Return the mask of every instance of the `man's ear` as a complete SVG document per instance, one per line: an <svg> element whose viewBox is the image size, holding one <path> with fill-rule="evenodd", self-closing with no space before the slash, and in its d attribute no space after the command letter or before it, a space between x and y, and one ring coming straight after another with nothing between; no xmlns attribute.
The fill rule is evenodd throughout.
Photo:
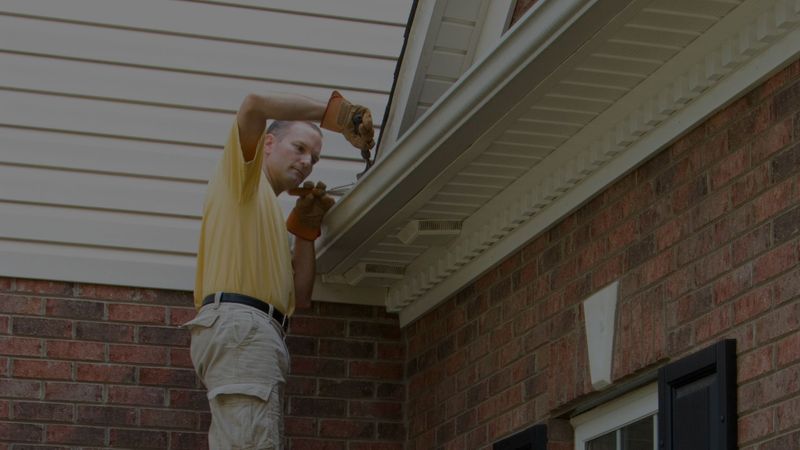
<svg viewBox="0 0 800 450"><path fill-rule="evenodd" d="M264 145L263 143L264 149L264 155L267 156L270 154L275 143L275 136L270 133L266 133L264 139Z"/></svg>

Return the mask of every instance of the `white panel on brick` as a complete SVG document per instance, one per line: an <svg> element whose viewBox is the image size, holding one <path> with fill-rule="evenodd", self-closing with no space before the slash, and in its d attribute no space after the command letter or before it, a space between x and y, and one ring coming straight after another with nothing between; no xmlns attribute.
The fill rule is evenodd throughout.
<svg viewBox="0 0 800 450"><path fill-rule="evenodd" d="M187 108L210 109L234 113L245 96L250 93L264 93L277 92L298 94L317 99L326 99L330 94L332 88L325 86L311 86L229 77L222 78L212 75L116 65L6 53L0 53L0 65L2 72L0 79L0 88L59 93L75 96L92 97L114 100L181 106ZM387 101L386 93L355 90L343 92L352 102L366 106L373 111L374 122L379 126Z"/></svg>
<svg viewBox="0 0 800 450"><path fill-rule="evenodd" d="M52 1L30 0L4 0L0 6L0 12L125 28L271 45L361 54L392 59L398 54L403 41L403 26L353 21L345 26L341 20L310 15L227 7L202 3L186 3L158 0L66 0Z"/></svg>
<svg viewBox="0 0 800 450"><path fill-rule="evenodd" d="M7 16L0 16L0 49L58 57L197 72L227 76L247 77L264 80L290 80L294 83L316 84L346 88L386 91L393 76L394 64L393 60L257 45L246 45L241 43L180 36L166 35L122 29L113 29Z"/></svg>
<svg viewBox="0 0 800 450"><path fill-rule="evenodd" d="M99 134L161 142L188 143L221 148L227 138L227 134L234 121L235 113L159 106L147 104L125 103L82 98L0 90L0 104L5 105L0 111L0 125L11 127L33 127L39 129L66 131L74 133ZM324 139L323 156L358 160L361 154L339 134L323 130Z"/></svg>
<svg viewBox="0 0 800 450"><path fill-rule="evenodd" d="M206 3L247 6L257 9L282 10L315 15L338 17L348 20L372 21L400 25L405 25L412 5L412 0L393 0L389 2L377 2L373 0L270 0L266 2L262 0L201 0Z"/></svg>
<svg viewBox="0 0 800 450"><path fill-rule="evenodd" d="M206 187L206 183L177 181L71 171L0 165L0 192L3 200L37 204L80 207L199 218L202 212L202 202Z"/></svg>
<svg viewBox="0 0 800 450"><path fill-rule="evenodd" d="M34 275L42 279L114 284L170 289L189 290L193 289L195 260L195 256L142 252L71 245L65 245L7 240L0 239L0 273L14 277L30 277Z"/></svg>
<svg viewBox="0 0 800 450"><path fill-rule="evenodd" d="M196 219L162 216L146 216L121 212L10 203L0 202L0 215L3 219L0 223L0 238L64 244L76 244L114 248L153 251L192 255L196 252L200 224Z"/></svg>

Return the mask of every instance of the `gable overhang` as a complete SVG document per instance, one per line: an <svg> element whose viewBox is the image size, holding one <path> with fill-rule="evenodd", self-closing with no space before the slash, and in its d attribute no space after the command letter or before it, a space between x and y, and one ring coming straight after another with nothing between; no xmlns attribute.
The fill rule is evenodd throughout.
<svg viewBox="0 0 800 450"><path fill-rule="evenodd" d="M800 47L800 2L794 0L700 1L710 12L696 16L702 29L681 43L669 31L650 33L648 45L673 52L664 57L632 56L628 60L607 53L609 43L625 42L620 35L647 28L633 23L649 13L680 16L680 11L665 11L667 5L687 2L601 0L541 0L501 38L495 50L473 65L419 120L397 139L381 159L328 214L322 239L317 242L318 266L324 285L354 286L365 290L367 296L381 298L389 310L399 312L402 325L410 322L443 301L609 185L746 90L797 57ZM442 207L437 219L450 216L463 222L459 236L447 245L423 245L404 252L397 244L397 232L412 220L423 218L432 211L432 205ZM453 197L453 179L474 173L474 165L479 159L481 166L497 171L506 183L468 207L434 200L444 192ZM396 258L389 251L381 262L403 268L403 276L376 287L359 286L345 275L356 266L375 259L376 248L398 248ZM595 64L599 53L613 64L629 63L647 67L647 74L627 73L634 83L612 87L614 81L575 83L576 73L585 76L589 62ZM552 111L555 116L575 112L575 104L603 105L584 114L588 119L557 133L527 132L520 128L544 121L530 118L531 112ZM541 151L522 171L503 163L512 154L497 147L523 145L508 142L510 135L553 144L530 147ZM624 71L594 66L589 72L610 79ZM564 84L581 89L582 95L563 95ZM615 89L612 100L602 98L605 92Z"/></svg>

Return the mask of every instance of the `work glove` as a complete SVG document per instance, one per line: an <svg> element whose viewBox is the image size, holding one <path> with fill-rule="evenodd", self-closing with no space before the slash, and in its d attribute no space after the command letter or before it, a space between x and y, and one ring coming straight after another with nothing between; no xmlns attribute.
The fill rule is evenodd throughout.
<svg viewBox="0 0 800 450"><path fill-rule="evenodd" d="M294 207L287 220L287 230L298 237L309 241L313 241L320 236L320 232L322 220L325 214L336 201L331 196L326 194L326 186L323 182L319 182L315 185L310 181L306 181L301 189L294 189L289 191L290 194L298 194L299 196Z"/></svg>
<svg viewBox="0 0 800 450"><path fill-rule="evenodd" d="M364 151L370 150L375 144L373 124L371 113L369 109L363 106L352 104L347 100L337 91L333 91L329 100L321 122L321 127L330 130L342 133L347 140L354 146Z"/></svg>

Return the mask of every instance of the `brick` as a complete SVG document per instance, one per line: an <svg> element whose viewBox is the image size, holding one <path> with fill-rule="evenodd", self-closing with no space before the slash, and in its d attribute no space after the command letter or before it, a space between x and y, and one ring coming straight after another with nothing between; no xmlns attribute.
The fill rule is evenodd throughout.
<svg viewBox="0 0 800 450"><path fill-rule="evenodd" d="M761 404L765 405L783 399L795 398L800 390L800 365L796 365L779 371L765 378L762 382L763 389L761 393Z"/></svg>
<svg viewBox="0 0 800 450"><path fill-rule="evenodd" d="M74 318L86 320L101 320L104 315L104 311L105 307L103 303L86 301L80 301L69 299L51 299L46 299L45 309L47 317L59 317Z"/></svg>
<svg viewBox="0 0 800 450"><path fill-rule="evenodd" d="M677 187L670 195L668 201L668 205L675 214L679 214L695 206L705 198L707 197L710 191L708 177L706 174L702 174L687 183Z"/></svg>
<svg viewBox="0 0 800 450"><path fill-rule="evenodd" d="M728 130L728 135L729 147L734 150L747 143L752 140L757 135L764 131L774 122L775 116L775 112L772 106L772 102L765 102L755 107L752 113L735 122Z"/></svg>
<svg viewBox="0 0 800 450"><path fill-rule="evenodd" d="M140 289L138 293L140 302L144 303L170 306L185 307L193 306L194 302L193 296L193 292L189 291L182 291L158 289Z"/></svg>
<svg viewBox="0 0 800 450"><path fill-rule="evenodd" d="M10 337L0 336L0 348L2 348L2 354L9 356L42 356L43 342L41 339L30 338Z"/></svg>
<svg viewBox="0 0 800 450"><path fill-rule="evenodd" d="M766 286L750 291L742 297L734 302L734 321L736 325L745 321L752 320L769 310L772 304L772 290L770 286Z"/></svg>
<svg viewBox="0 0 800 450"><path fill-rule="evenodd" d="M42 280L24 279L16 279L16 292L40 295L61 295L68 296L72 294L73 289L73 285L70 283Z"/></svg>
<svg viewBox="0 0 800 450"><path fill-rule="evenodd" d="M375 392L375 387L373 383L369 382L346 380L331 380L321 379L319 382L319 395L325 397L362 399L374 397Z"/></svg>
<svg viewBox="0 0 800 450"><path fill-rule="evenodd" d="M776 437L758 446L758 450L782 450L800 448L800 432L795 432Z"/></svg>
<svg viewBox="0 0 800 450"><path fill-rule="evenodd" d="M285 432L287 436L297 437L298 436L315 436L317 428L317 420L312 418L290 417L285 417L284 422Z"/></svg>
<svg viewBox="0 0 800 450"><path fill-rule="evenodd" d="M695 280L697 284L704 285L718 277L720 275L730 270L732 266L732 259L730 247L723 247L722 249L709 255L698 262L695 266Z"/></svg>
<svg viewBox="0 0 800 450"><path fill-rule="evenodd" d="M404 361L405 359L405 347L403 344L385 343L379 342L377 345L377 350L376 355L377 359L381 360Z"/></svg>
<svg viewBox="0 0 800 450"><path fill-rule="evenodd" d="M48 443L63 444L72 444L103 447L105 443L105 428L64 425L48 425L46 435L46 440Z"/></svg>
<svg viewBox="0 0 800 450"><path fill-rule="evenodd" d="M319 304L319 315L323 317L341 317L370 319L376 316L374 307L365 305L344 304L338 303L324 302Z"/></svg>
<svg viewBox="0 0 800 450"><path fill-rule="evenodd" d="M110 444L115 447L132 448L166 449L168 444L168 433L163 431L159 431L139 429L111 429L110 434Z"/></svg>
<svg viewBox="0 0 800 450"><path fill-rule="evenodd" d="M337 337L346 337L346 332L347 322L342 320L326 319L321 319L306 317L296 317L292 319L291 328L291 333L294 335L304 336Z"/></svg>
<svg viewBox="0 0 800 450"><path fill-rule="evenodd" d="M741 264L766 251L770 248L771 244L770 233L770 224L767 223L733 241L732 246L732 261L734 266Z"/></svg>
<svg viewBox="0 0 800 450"><path fill-rule="evenodd" d="M5 398L21 398L36 399L40 398L41 392L41 383L37 381L19 380L9 379L0 379L0 391Z"/></svg>
<svg viewBox="0 0 800 450"><path fill-rule="evenodd" d="M718 305L724 303L749 289L752 284L752 265L746 264L725 274L714 282L713 287L713 294L714 302Z"/></svg>
<svg viewBox="0 0 800 450"><path fill-rule="evenodd" d="M135 368L131 366L82 363L78 363L76 369L76 381L83 381L109 383L131 383L135 382Z"/></svg>
<svg viewBox="0 0 800 450"><path fill-rule="evenodd" d="M324 356L344 358L350 358L371 359L375 357L375 344L372 342L363 342L348 340L321 339L319 342L319 355Z"/></svg>
<svg viewBox="0 0 800 450"><path fill-rule="evenodd" d="M396 402L381 402L359 401L352 401L350 404L350 417L369 418L391 420L402 420L403 416L403 412L402 403Z"/></svg>
<svg viewBox="0 0 800 450"><path fill-rule="evenodd" d="M103 400L103 386L98 384L76 383L46 382L44 390L44 398L47 400L79 402L84 403L88 402L95 403L99 402Z"/></svg>
<svg viewBox="0 0 800 450"><path fill-rule="evenodd" d="M0 294L0 313L16 315L41 315L43 301L39 298L25 296Z"/></svg>
<svg viewBox="0 0 800 450"><path fill-rule="evenodd" d="M291 373L297 375L309 375L322 376L331 378L344 377L346 374L346 361L335 359L312 358L306 357L297 357L293 356L291 362Z"/></svg>
<svg viewBox="0 0 800 450"><path fill-rule="evenodd" d="M72 364L68 362L43 360L28 360L16 359L13 363L13 376L16 378L31 378L43 380L69 380L72 376Z"/></svg>
<svg viewBox="0 0 800 450"><path fill-rule="evenodd" d="M4 441L21 442L34 442L38 443L43 441L44 429L43 425L7 422L0 422L0 440Z"/></svg>
<svg viewBox="0 0 800 450"><path fill-rule="evenodd" d="M139 369L139 380L142 385L172 386L177 387L196 387L198 383L194 370L189 370L173 368L168 369L143 367Z"/></svg>
<svg viewBox="0 0 800 450"><path fill-rule="evenodd" d="M293 438L290 447L294 450L345 450L347 447L347 443L343 441L336 441L300 438Z"/></svg>
<svg viewBox="0 0 800 450"><path fill-rule="evenodd" d="M106 342L125 342L132 343L134 340L134 327L129 325L112 324L96 322L76 322L76 338L82 340Z"/></svg>
<svg viewBox="0 0 800 450"><path fill-rule="evenodd" d="M135 288L104 285L99 285L78 283L75 287L76 296L83 298L118 301L134 301L140 298L140 294L139 290Z"/></svg>
<svg viewBox="0 0 800 450"><path fill-rule="evenodd" d="M350 420L328 419L320 419L319 436L322 437L344 439L366 439L373 438L375 434L375 424L371 422L367 422Z"/></svg>
<svg viewBox="0 0 800 450"><path fill-rule="evenodd" d="M763 343L790 333L796 332L800 327L800 303L791 303L773 311L761 318L756 323L756 339L758 343Z"/></svg>
<svg viewBox="0 0 800 450"><path fill-rule="evenodd" d="M185 348L169 348L169 361L168 365L175 367L192 368L193 366L189 349Z"/></svg>
<svg viewBox="0 0 800 450"><path fill-rule="evenodd" d="M354 361L349 364L350 376L354 378L373 378L383 380L403 380L403 372L402 365L397 363L379 362L368 362Z"/></svg>
<svg viewBox="0 0 800 450"><path fill-rule="evenodd" d="M15 317L12 323L12 331L15 335L22 336L48 337L59 338L70 338L72 335L72 322L67 320L47 319L20 317Z"/></svg>
<svg viewBox="0 0 800 450"><path fill-rule="evenodd" d="M95 361L101 361L105 359L105 344L92 342L74 341L50 340L46 342L46 354L48 358L57 359Z"/></svg>
<svg viewBox="0 0 800 450"><path fill-rule="evenodd" d="M773 220L773 239L776 245L778 244L795 237L800 233L800 207L795 207L781 214Z"/></svg>
<svg viewBox="0 0 800 450"><path fill-rule="evenodd" d="M754 271L752 278L755 285L782 273L796 265L798 260L796 244L790 242L772 250L756 259L753 265Z"/></svg>
<svg viewBox="0 0 800 450"><path fill-rule="evenodd" d="M169 310L169 320L168 324L174 326L179 326L184 324L196 317L197 312L194 307L188 308L182 308L170 307Z"/></svg>
<svg viewBox="0 0 800 450"><path fill-rule="evenodd" d="M295 416L326 417L345 417L347 414L347 407L348 401L342 400L296 397L292 397L289 401L289 414ZM351 412L350 416L354 416Z"/></svg>
<svg viewBox="0 0 800 450"><path fill-rule="evenodd" d="M739 150L727 156L717 163L718 164L709 170L709 180L712 191L716 190L730 182L733 179L743 174L750 166L750 153L744 150Z"/></svg>
<svg viewBox="0 0 800 450"><path fill-rule="evenodd" d="M775 409L775 415L777 431L786 431L792 428L797 428L800 424L800 397L796 397L778 405Z"/></svg>
<svg viewBox="0 0 800 450"><path fill-rule="evenodd" d="M204 390L196 390L170 389L169 394L169 406L173 408L182 409L206 411L209 409L206 393ZM163 404L163 400L163 395L158 395L163 391L159 389L147 388L146 389L153 391L152 399L148 403L155 406ZM147 398L143 394L141 397Z"/></svg>
<svg viewBox="0 0 800 450"><path fill-rule="evenodd" d="M756 224L769 219L787 209L795 204L795 196L793 192L793 180L790 179L780 183L757 197L753 201Z"/></svg>
<svg viewBox="0 0 800 450"><path fill-rule="evenodd" d="M191 336L187 329L171 327L161 327L139 326L139 342L143 344L165 345L172 346L184 346L189 347Z"/></svg>
<svg viewBox="0 0 800 450"><path fill-rule="evenodd" d="M770 372L773 368L774 351L772 346L765 346L744 354L737 356L737 378L739 383L743 383L752 379Z"/></svg>
<svg viewBox="0 0 800 450"><path fill-rule="evenodd" d="M198 416L196 413L187 411L179 411L164 409L142 409L140 412L140 420L142 427L149 428L187 429L191 430L196 428L198 423Z"/></svg>
<svg viewBox="0 0 800 450"><path fill-rule="evenodd" d="M14 402L14 420L25 421L70 422L74 419L74 406L70 404L35 402Z"/></svg>
<svg viewBox="0 0 800 450"><path fill-rule="evenodd" d="M784 367L800 360L800 333L792 333L787 337L776 343L777 358L776 358L778 367Z"/></svg>
<svg viewBox="0 0 800 450"><path fill-rule="evenodd" d="M770 161L771 177L771 181L774 183L781 181L797 173L798 169L800 169L800 145L796 144L781 152L775 155Z"/></svg>
<svg viewBox="0 0 800 450"><path fill-rule="evenodd" d="M774 432L773 419L772 421L773 411L771 409L759 411L738 419L738 444L745 444L763 437Z"/></svg>
<svg viewBox="0 0 800 450"><path fill-rule="evenodd" d="M309 337L302 337L289 335L286 339L286 343L292 356L299 355L314 356L318 354L318 339Z"/></svg>
<svg viewBox="0 0 800 450"><path fill-rule="evenodd" d="M754 162L759 162L765 160L791 143L792 139L792 118L787 118L778 122L753 141L750 151Z"/></svg>
<svg viewBox="0 0 800 450"><path fill-rule="evenodd" d="M132 345L115 345L113 344L109 346L109 362L118 363L148 364L157 365L167 365L168 359L168 348L164 347Z"/></svg>
<svg viewBox="0 0 800 450"><path fill-rule="evenodd" d="M713 337L715 337L730 329L733 319L732 307L727 306L721 306L713 309L707 314L695 321L695 344L703 343Z"/></svg>
<svg viewBox="0 0 800 450"><path fill-rule="evenodd" d="M166 308L159 306L147 306L124 304L108 304L108 320L116 322L129 322L155 324L165 324L167 319Z"/></svg>
<svg viewBox="0 0 800 450"><path fill-rule="evenodd" d="M732 204L731 196L732 192L732 188L727 186L711 194L696 207L691 212L691 221L693 230L699 230L731 210Z"/></svg>
<svg viewBox="0 0 800 450"><path fill-rule="evenodd" d="M108 402L112 404L124 405L161 406L165 404L166 393L164 388L147 387L137 386L108 386Z"/></svg>
<svg viewBox="0 0 800 450"><path fill-rule="evenodd" d="M756 195L768 187L770 183L770 167L768 163L764 163L759 166L755 167L750 171L733 182L732 187L732 203L735 208L756 197Z"/></svg>
<svg viewBox="0 0 800 450"><path fill-rule="evenodd" d="M207 433L173 432L169 434L171 443L170 450L191 450L204 448L208 448Z"/></svg>
<svg viewBox="0 0 800 450"><path fill-rule="evenodd" d="M85 425L107 425L130 426L137 425L137 411L133 408L123 407L88 405L77 405L78 423Z"/></svg>
<svg viewBox="0 0 800 450"><path fill-rule="evenodd" d="M541 253L538 263L538 272L543 273L547 272L562 262L562 249L560 244L557 245L553 246Z"/></svg>
<svg viewBox="0 0 800 450"><path fill-rule="evenodd" d="M349 337L358 337L388 340L398 340L401 336L401 329L397 323L388 324L364 322L359 322L355 321L349 323Z"/></svg>

